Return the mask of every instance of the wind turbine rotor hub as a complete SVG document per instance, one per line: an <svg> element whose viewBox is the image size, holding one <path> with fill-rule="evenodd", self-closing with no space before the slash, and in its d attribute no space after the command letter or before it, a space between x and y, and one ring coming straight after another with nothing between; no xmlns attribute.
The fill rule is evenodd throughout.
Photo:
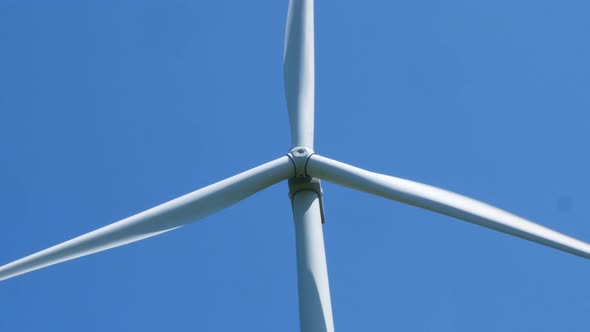
<svg viewBox="0 0 590 332"><path fill-rule="evenodd" d="M288 180L289 188L289 195L293 203L295 194L301 191L313 191L318 195L320 208L321 222L323 225L325 221L324 215L323 198L323 191L321 187L320 179L309 176L306 171L307 164L311 156L315 154L313 150L304 146L298 146L291 149L287 155L293 163L295 168L294 176Z"/></svg>
<svg viewBox="0 0 590 332"><path fill-rule="evenodd" d="M298 146L293 148L289 151L287 155L291 160L294 164L295 170L294 178L310 178L306 171L306 166L309 159L315 152L311 149L307 147L303 146Z"/></svg>

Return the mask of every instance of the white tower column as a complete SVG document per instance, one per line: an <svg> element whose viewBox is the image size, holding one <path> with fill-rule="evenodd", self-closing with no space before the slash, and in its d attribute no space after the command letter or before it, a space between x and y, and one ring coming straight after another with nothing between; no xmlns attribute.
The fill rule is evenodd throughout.
<svg viewBox="0 0 590 332"><path fill-rule="evenodd" d="M295 193L293 197L293 209L296 233L296 242L299 302L300 326L302 332L317 332L334 331L325 252L322 225L322 216L320 206L320 200L317 193L311 190L302 190Z"/></svg>

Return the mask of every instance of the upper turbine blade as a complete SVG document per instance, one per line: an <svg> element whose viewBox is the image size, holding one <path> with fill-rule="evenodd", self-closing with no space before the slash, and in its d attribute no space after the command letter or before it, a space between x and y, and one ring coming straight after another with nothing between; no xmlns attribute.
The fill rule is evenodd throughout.
<svg viewBox="0 0 590 332"><path fill-rule="evenodd" d="M231 205L267 187L293 176L294 172L294 167L289 157L285 156L221 181L175 199L130 217L62 243L0 267L0 281L9 278L38 269L72 259L126 244L169 231L209 215Z"/></svg>
<svg viewBox="0 0 590 332"><path fill-rule="evenodd" d="M291 141L292 147L299 146L305 146L313 149L314 126L314 21L313 0L290 0L288 14L285 39L284 62L284 71L285 89L291 129Z"/></svg>
<svg viewBox="0 0 590 332"><path fill-rule="evenodd" d="M470 198L435 187L399 178L371 172L314 154L309 159L306 170L310 176L383 197L430 210L532 241L586 258L590 259L590 245L584 242L542 226L492 206Z"/></svg>

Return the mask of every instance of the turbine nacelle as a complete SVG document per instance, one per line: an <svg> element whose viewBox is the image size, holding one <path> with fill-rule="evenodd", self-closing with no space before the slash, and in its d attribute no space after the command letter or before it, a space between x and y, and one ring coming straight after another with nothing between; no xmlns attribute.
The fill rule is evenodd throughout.
<svg viewBox="0 0 590 332"><path fill-rule="evenodd" d="M289 197L291 198L293 210L294 208L294 197L298 192L306 190L311 191L316 193L319 199L319 204L321 219L321 223L325 224L325 219L323 199L323 192L320 180L309 175L306 170L307 164L312 155L316 155L313 149L303 146L298 146L291 149L287 155L293 163L295 170L294 177L288 180L289 190Z"/></svg>

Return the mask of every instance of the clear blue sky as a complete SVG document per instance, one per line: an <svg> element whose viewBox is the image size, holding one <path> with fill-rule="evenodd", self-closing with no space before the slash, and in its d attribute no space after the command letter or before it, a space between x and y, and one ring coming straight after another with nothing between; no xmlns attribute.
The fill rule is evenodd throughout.
<svg viewBox="0 0 590 332"><path fill-rule="evenodd" d="M0 0L0 265L128 216L284 154L289 148L288 120L283 92L282 60L287 1L30 1ZM432 184L480 199L576 237L590 241L590 159L587 146L590 141L590 4L586 1L330 1L316 1L316 152L369 169ZM449 218L325 183L325 237L336 330L341 331L588 331L590 261ZM42 270L0 283L0 331L298 331L294 230L286 184L280 184L207 219L165 235Z"/></svg>

